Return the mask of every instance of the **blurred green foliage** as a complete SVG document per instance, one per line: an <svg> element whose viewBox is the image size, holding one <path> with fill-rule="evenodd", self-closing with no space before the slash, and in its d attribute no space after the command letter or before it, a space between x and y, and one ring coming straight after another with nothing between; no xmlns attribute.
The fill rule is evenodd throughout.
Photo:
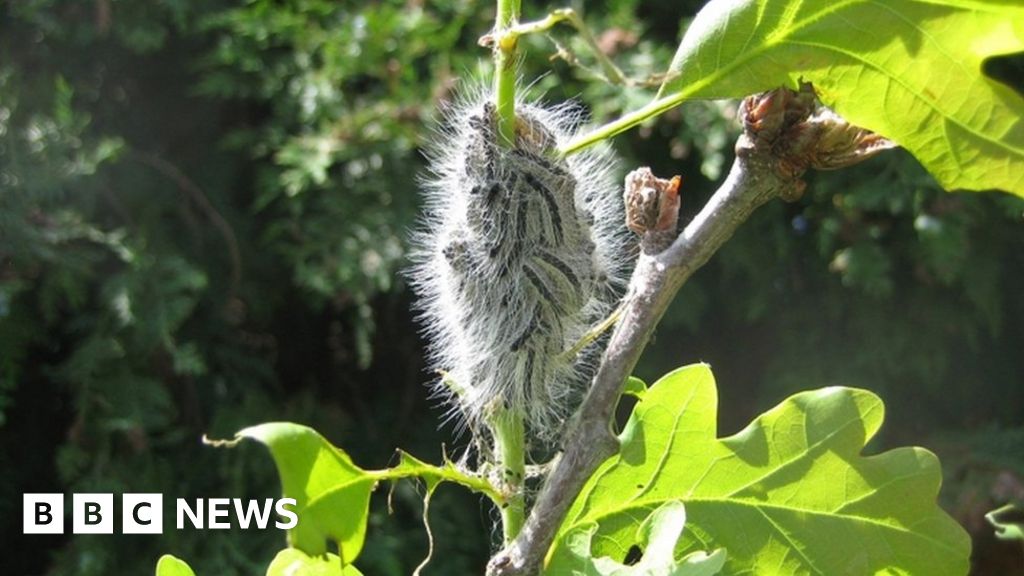
<svg viewBox="0 0 1024 576"><path fill-rule="evenodd" d="M169 497L276 495L279 490L271 461L259 450L218 451L199 445L200 435L224 436L258 421L289 420L311 425L367 466L385 466L397 446L437 462L442 442L454 442L426 394L421 348L401 274L408 230L415 225L422 148L439 105L487 74L487 54L476 42L491 26L493 6L463 0L348 2L329 0L156 0L26 0L0 4L0 467L0 502L5 542L19 542L21 492L163 492ZM967 483L995 501L988 487L1001 472L1022 475L1022 457L975 448L1018 437L1024 420L1024 201L999 194L945 194L907 153L893 152L850 170L812 176L803 200L764 207L681 293L638 372L649 380L684 362L710 360L719 376L724 433L796 390L838 383L878 391L889 407L888 439L932 447L948 462L947 501L969 526L976 509L964 503ZM260 574L282 542L277 531L169 532L160 537L28 538L2 573L105 574L149 573L159 555L171 552L211 575ZM684 221L698 209L730 162L734 103L693 102L615 140L624 168L650 164L658 174L684 174ZM667 66L682 27L701 2L615 0L583 11L603 47L631 77L645 77ZM651 92L596 82L585 46L566 29L524 41L523 81L548 100L578 99L598 123L647 102ZM489 510L475 498L445 486L432 501L436 554L427 575L477 572L490 549ZM402 484L394 494L394 514L377 502L363 559L366 574L405 575L426 555L415 485ZM552 60L553 39L577 56L583 67ZM1021 78L1020 64L1001 64L1004 78ZM525 14L540 17L548 6L527 3Z"/></svg>

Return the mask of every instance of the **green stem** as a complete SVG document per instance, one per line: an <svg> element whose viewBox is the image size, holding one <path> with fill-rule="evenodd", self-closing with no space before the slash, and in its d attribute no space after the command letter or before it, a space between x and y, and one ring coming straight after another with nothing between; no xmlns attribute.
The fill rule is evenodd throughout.
<svg viewBox="0 0 1024 576"><path fill-rule="evenodd" d="M553 11L541 20L516 25L513 29L508 31L508 35L519 36L545 32L562 22L566 22L573 27L583 39L594 56L601 66L604 74L604 80L614 84L621 85L630 83L622 72L601 50L596 39L583 19L571 8L562 8Z"/></svg>
<svg viewBox="0 0 1024 576"><path fill-rule="evenodd" d="M499 407L491 419L491 428L494 436L496 464L502 479L501 485L507 494L504 506L501 507L504 543L508 544L514 540L521 530L525 520L525 503L524 490L525 468L525 433L523 415Z"/></svg>
<svg viewBox="0 0 1024 576"><path fill-rule="evenodd" d="M525 462L525 428L522 414L510 412L503 407L498 407L488 422L494 439L495 464L500 472L505 501L501 508L504 541L507 545L519 534L525 521L525 498L524 494ZM522 0L497 0L497 13L494 33L495 99L499 140L503 145L513 146L515 142L516 126L515 102L516 98L516 50L518 35L509 31L518 24Z"/></svg>
<svg viewBox="0 0 1024 576"><path fill-rule="evenodd" d="M401 466L379 470L363 470L364 475L380 481L386 480L391 481L410 478L418 478L425 482L430 490L440 482L448 482L458 484L472 491L487 497L498 506L504 506L506 500L499 487L494 486L490 481L480 476L465 473L447 463L440 467L418 462L418 465L413 467Z"/></svg>
<svg viewBox="0 0 1024 576"><path fill-rule="evenodd" d="M517 35L505 33L518 23L522 0L497 0L497 15L494 33L495 45L494 51L495 73L495 102L497 114L497 127L500 141L505 145L514 145L516 120L515 111L516 87L516 53Z"/></svg>
<svg viewBox="0 0 1024 576"><path fill-rule="evenodd" d="M687 99L689 93L679 92L666 97L658 99L635 111L627 114L614 121L599 127L570 141L566 146L559 150L560 154L566 156L573 154L597 143L615 136L649 119L657 116L675 107Z"/></svg>
<svg viewBox="0 0 1024 576"><path fill-rule="evenodd" d="M580 352L600 337L615 325L621 317L626 305L625 301L606 318L598 324L589 329L570 349L562 353L559 358L566 361L573 361Z"/></svg>

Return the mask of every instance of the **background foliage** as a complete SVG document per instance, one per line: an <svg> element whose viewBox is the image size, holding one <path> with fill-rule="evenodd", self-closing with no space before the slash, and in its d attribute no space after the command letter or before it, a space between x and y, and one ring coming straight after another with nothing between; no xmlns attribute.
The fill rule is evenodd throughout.
<svg viewBox="0 0 1024 576"><path fill-rule="evenodd" d="M349 2L330 0L224 1L28 0L0 4L0 470L0 538L24 553L0 558L3 574L148 574L162 552L171 552L210 574L260 574L280 545L278 531L169 531L161 537L20 537L21 492L162 492L171 497L275 495L279 489L273 467L259 447L219 452L199 445L201 433L224 437L252 423L285 419L311 425L367 466L384 467L398 446L422 456L439 455L440 443L458 444L425 393L420 343L400 270L418 202L415 175L424 167L420 152L438 105L485 72L486 55L475 43L493 22L493 7L461 0ZM981 514L1006 500L1024 498L1024 300L1024 201L1000 193L945 195L908 154L894 151L853 169L812 176L804 199L765 206L683 291L638 370L649 381L682 363L710 361L720 384L723 436L796 390L832 384L869 388L885 399L890 418L872 447L911 443L936 450L945 465L944 504L974 533L977 574L1024 573L1020 549L991 539ZM731 158L734 103L693 102L615 140L625 168L651 164L657 174L684 174L683 221L702 204ZM639 78L667 67L682 27L701 2L616 0L582 7L604 50ZM525 77L547 99L579 98L598 122L648 102L649 91L595 82L579 41L558 29L553 38L578 55L583 67L548 60L554 45L544 37L526 41ZM427 574L470 574L483 564L492 541L484 528L493 511L456 488L441 487L432 503L437 552ZM392 515L376 502L362 562L365 574L408 574L426 553L415 486L401 484ZM1024 77L1020 58L990 63L992 74L1013 81ZM548 6L528 2L525 14L539 17Z"/></svg>

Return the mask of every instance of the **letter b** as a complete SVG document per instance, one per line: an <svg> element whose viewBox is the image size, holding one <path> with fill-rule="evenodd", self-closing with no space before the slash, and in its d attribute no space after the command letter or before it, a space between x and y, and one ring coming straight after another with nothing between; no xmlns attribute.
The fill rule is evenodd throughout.
<svg viewBox="0 0 1024 576"><path fill-rule="evenodd" d="M51 504L44 502L40 502L35 504L36 516L35 525L43 525L50 524L53 519L51 512Z"/></svg>
<svg viewBox="0 0 1024 576"><path fill-rule="evenodd" d="M63 494L23 494L23 534L62 534L64 526L63 502L64 498Z"/></svg>
<svg viewBox="0 0 1024 576"><path fill-rule="evenodd" d="M102 516L100 513L101 507L99 503L93 502L85 502L84 524L87 526L93 526L101 524Z"/></svg>
<svg viewBox="0 0 1024 576"><path fill-rule="evenodd" d="M113 494L73 494L73 534L113 534Z"/></svg>

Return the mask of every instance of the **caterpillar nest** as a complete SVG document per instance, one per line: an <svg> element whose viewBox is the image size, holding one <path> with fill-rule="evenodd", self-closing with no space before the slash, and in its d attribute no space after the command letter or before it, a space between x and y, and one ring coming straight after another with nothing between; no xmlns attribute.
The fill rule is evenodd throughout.
<svg viewBox="0 0 1024 576"><path fill-rule="evenodd" d="M612 311L625 284L628 247L620 194L613 174L614 160L606 150L584 152L562 159L556 150L573 136L580 119L568 106L549 107L518 102L515 146L499 146L495 110L487 92L474 99L452 107L445 115L443 127L428 155L432 175L425 183L427 211L421 231L417 234L412 279L417 292L434 367L448 376L434 387L456 414L460 413L474 430L497 405L523 416L529 435L545 443L554 437L593 374L604 340L599 339L573 358L566 354L588 330Z"/></svg>

